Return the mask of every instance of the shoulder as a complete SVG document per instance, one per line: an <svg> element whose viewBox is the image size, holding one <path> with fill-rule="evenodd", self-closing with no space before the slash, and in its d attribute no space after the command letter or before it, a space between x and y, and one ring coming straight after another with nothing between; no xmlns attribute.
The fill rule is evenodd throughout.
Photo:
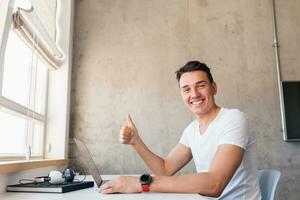
<svg viewBox="0 0 300 200"><path fill-rule="evenodd" d="M222 110L224 114L225 115L235 117L239 117L244 116L244 113L238 109L233 108L233 109L226 108L222 108Z"/></svg>
<svg viewBox="0 0 300 200"><path fill-rule="evenodd" d="M247 145L249 138L247 129L247 125L244 113L237 109L224 109L222 114L222 119L220 123L219 124L221 130L222 130L219 135L220 136L219 140L219 144L233 144L241 147L245 149Z"/></svg>
<svg viewBox="0 0 300 200"><path fill-rule="evenodd" d="M244 113L238 109L234 109L222 108L221 115L222 120L228 123L232 123L236 122L239 123L243 122L243 124L246 120L245 113Z"/></svg>
<svg viewBox="0 0 300 200"><path fill-rule="evenodd" d="M237 109L223 109L219 120L218 125L221 130L222 134L228 133L229 134L240 134L244 135L247 134L247 122L244 113Z"/></svg>

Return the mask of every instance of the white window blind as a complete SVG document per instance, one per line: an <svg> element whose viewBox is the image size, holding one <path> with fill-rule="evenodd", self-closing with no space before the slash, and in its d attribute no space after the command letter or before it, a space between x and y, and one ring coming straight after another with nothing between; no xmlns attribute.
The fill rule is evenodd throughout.
<svg viewBox="0 0 300 200"><path fill-rule="evenodd" d="M36 49L42 58L44 60L55 69L59 68L62 64L65 58L64 53L61 49L57 44L57 35L59 34L59 30L56 25L57 23L56 18L58 5L59 1L55 0L32 0L30 8L26 8L18 7L15 11L13 15L13 27L16 32L24 41L27 45L34 49Z"/></svg>

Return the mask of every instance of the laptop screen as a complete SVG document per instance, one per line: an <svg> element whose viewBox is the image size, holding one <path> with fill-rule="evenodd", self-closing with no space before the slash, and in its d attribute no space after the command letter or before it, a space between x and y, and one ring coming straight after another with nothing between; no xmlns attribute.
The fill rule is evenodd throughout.
<svg viewBox="0 0 300 200"><path fill-rule="evenodd" d="M89 172L93 177L98 187L102 184L103 180L102 179L99 171L89 151L87 147L81 140L74 138L75 143L78 148L80 155L84 161L85 165L85 166L89 171Z"/></svg>

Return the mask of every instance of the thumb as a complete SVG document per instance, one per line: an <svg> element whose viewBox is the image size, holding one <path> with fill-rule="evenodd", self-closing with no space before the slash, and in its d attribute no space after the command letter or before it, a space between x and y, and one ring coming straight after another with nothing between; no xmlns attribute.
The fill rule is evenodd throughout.
<svg viewBox="0 0 300 200"><path fill-rule="evenodd" d="M129 113L127 116L127 125L133 127L135 127L135 125Z"/></svg>

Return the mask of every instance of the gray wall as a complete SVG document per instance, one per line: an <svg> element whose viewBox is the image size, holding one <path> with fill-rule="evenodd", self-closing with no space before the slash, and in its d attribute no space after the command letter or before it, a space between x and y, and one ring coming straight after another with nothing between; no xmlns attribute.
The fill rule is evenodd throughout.
<svg viewBox="0 0 300 200"><path fill-rule="evenodd" d="M191 58L205 62L212 68L212 72L218 85L217 103L222 106L239 108L247 114L251 132L257 134L259 158L259 168L279 169L283 174L279 185L278 194L279 199L298 199L299 195L300 175L299 171L300 161L300 144L283 142L282 137L278 94L276 76L274 50L272 46L273 36L271 1L251 0L238 1L230 0L163 0L76 0L72 86L71 135L82 139L87 145L100 170L104 174L140 173L148 171L141 160L131 147L117 143L119 131L126 118L126 114L130 112L145 142L156 153L165 157L172 147L177 143L184 128L194 117L183 107L174 72ZM299 66L300 36L300 2L296 0L277 0L279 37L282 66L282 75L285 80L300 80ZM194 172L194 165L190 163L182 172Z"/></svg>

